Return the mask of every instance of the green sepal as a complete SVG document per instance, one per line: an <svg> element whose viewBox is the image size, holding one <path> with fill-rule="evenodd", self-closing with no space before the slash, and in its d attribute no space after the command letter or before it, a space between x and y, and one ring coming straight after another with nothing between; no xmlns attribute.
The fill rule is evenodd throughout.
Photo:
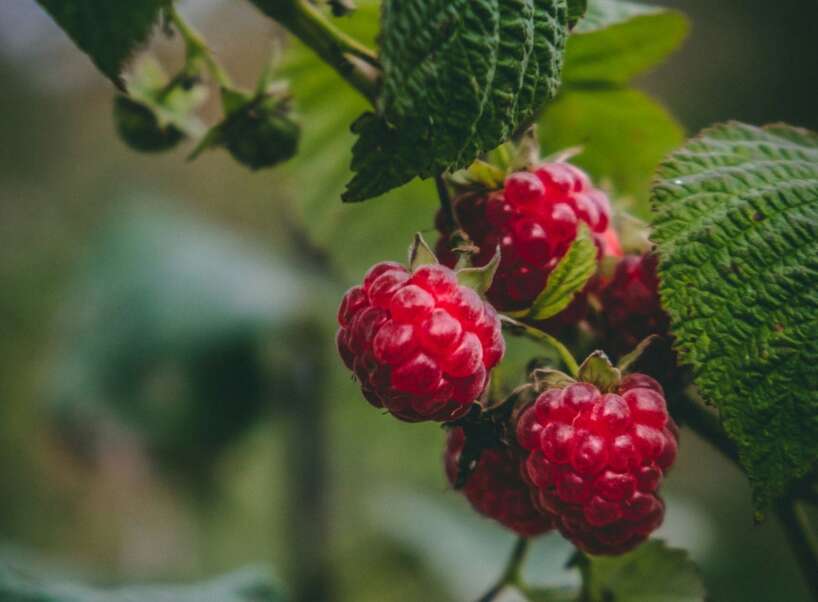
<svg viewBox="0 0 818 602"><path fill-rule="evenodd" d="M456 272L458 280L461 285L467 286L475 290L483 296L488 291L492 284L501 260L501 256L500 247L498 246L492 259L486 264L480 267L470 267L461 269Z"/></svg>
<svg viewBox="0 0 818 602"><path fill-rule="evenodd" d="M603 393L616 391L621 381L621 371L614 366L606 354L602 350L598 350L590 354L579 367L578 381L587 382L593 384Z"/></svg>
<svg viewBox="0 0 818 602"><path fill-rule="evenodd" d="M409 249L408 259L409 269L413 272L423 265L433 265L439 263L433 251L423 237L419 232L415 234L412 244Z"/></svg>
<svg viewBox="0 0 818 602"><path fill-rule="evenodd" d="M564 372L551 368L538 368L531 373L530 378L536 390L540 393L553 388L557 388L562 389L569 385L578 382L573 378Z"/></svg>

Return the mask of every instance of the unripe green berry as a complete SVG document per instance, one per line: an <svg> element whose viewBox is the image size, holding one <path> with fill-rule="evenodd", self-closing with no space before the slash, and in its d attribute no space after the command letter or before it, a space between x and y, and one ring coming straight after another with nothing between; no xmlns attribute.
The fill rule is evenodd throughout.
<svg viewBox="0 0 818 602"><path fill-rule="evenodd" d="M148 106L125 95L118 95L114 101L114 117L117 130L121 138L133 149L143 152L159 152L171 149L179 143L184 137L184 133L172 124L160 125L156 115Z"/></svg>
<svg viewBox="0 0 818 602"><path fill-rule="evenodd" d="M261 97L230 116L223 126L221 134L223 144L237 161L254 170L273 166L289 159L296 154L301 133L299 124L290 117L285 101L272 97Z"/></svg>

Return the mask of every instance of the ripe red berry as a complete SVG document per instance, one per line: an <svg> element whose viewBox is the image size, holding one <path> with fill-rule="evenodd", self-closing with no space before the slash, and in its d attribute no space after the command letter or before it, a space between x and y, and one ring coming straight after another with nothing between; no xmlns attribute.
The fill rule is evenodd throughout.
<svg viewBox="0 0 818 602"><path fill-rule="evenodd" d="M547 389L520 417L517 424L517 441L528 453L522 472L535 491L535 502L540 509L556 516L558 530L579 548L591 554L619 554L631 549L646 539L663 521L664 504L657 492L663 476L673 463L677 452L677 428L668 413L662 388L655 380L643 374L633 374L623 380L617 392L603 394L591 383L574 383L562 389Z"/></svg>
<svg viewBox="0 0 818 602"><path fill-rule="evenodd" d="M532 502L530 489L521 477L519 469L520 459L509 448L499 449L490 448L483 451L477 463L468 478L462 492L477 512L500 523L507 528L525 537L537 536L551 530L554 526L553 518L537 509ZM445 470L450 484L454 485L458 475L460 455L464 447L465 437L462 428L456 428L451 430L448 436L444 459Z"/></svg>
<svg viewBox="0 0 818 602"><path fill-rule="evenodd" d="M605 194L592 186L588 175L568 163L545 163L533 170L513 173L507 177L503 190L481 195L469 194L455 200L454 207L459 223L480 251L473 259L474 265L481 266L491 260L497 247L501 247L502 259L488 296L493 305L504 311L528 308L545 286L548 276L576 238L580 222L585 222L591 230L602 253L618 253L618 242L610 229L611 207ZM441 216L435 221L441 236L437 249L438 257L452 267L457 259L448 247L454 225Z"/></svg>
<svg viewBox="0 0 818 602"><path fill-rule="evenodd" d="M658 279L656 273L657 262L655 254L625 256L618 264L613 277L601 293L607 337L613 351L617 354L629 351L643 339L651 334L666 335L669 327L669 318L661 307L658 291Z"/></svg>
<svg viewBox="0 0 818 602"><path fill-rule="evenodd" d="M505 348L499 319L494 309L473 290L458 284L455 273L443 265L424 265L412 273L398 263L386 262L374 265L366 275L362 285L354 287L345 294L338 312L337 344L342 359L359 380L364 395L375 407L383 407L395 416L406 421L438 420L449 421L464 415L484 390L488 373L502 358Z"/></svg>

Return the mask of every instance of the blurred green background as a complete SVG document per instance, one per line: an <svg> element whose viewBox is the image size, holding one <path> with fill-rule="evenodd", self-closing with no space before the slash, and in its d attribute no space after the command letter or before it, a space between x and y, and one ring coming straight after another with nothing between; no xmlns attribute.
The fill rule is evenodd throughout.
<svg viewBox="0 0 818 602"><path fill-rule="evenodd" d="M461 601L475 597L498 573L514 538L475 516L445 484L440 464L443 433L433 425L404 425L371 409L334 356L333 321L336 302L371 262L402 258L413 231L430 230L436 201L432 189L422 184L363 206L341 207L335 183L349 161L350 138L343 129L330 138L307 134L298 166L252 174L218 151L187 164L184 150L152 157L131 151L117 139L111 116L112 89L32 0L0 3L0 474L0 544L48 559L103 582L203 577L248 564L270 564L305 600ZM637 82L677 115L689 134L714 121L734 118L755 123L782 121L818 129L818 45L813 31L818 4L801 0L675 0L694 22L687 45L660 68ZM775 519L754 527L748 486L742 475L690 432L683 431L680 459L665 488L669 511L659 536L688 549L700 566L714 601L796 601L808 598ZM248 4L200 0L180 5L241 83L251 85L279 33ZM301 74L304 107L315 121L350 121L364 105L335 102L340 81ZM561 569L571 549L555 535L539 542L527 570L532 582L569 582L575 577ZM179 65L181 48L172 41L158 40L152 48L170 66Z"/></svg>

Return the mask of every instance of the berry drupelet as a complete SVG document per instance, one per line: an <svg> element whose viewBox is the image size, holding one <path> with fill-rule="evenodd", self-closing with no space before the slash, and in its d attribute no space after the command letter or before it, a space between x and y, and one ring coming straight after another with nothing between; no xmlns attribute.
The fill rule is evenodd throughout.
<svg viewBox="0 0 818 602"><path fill-rule="evenodd" d="M529 307L545 286L548 276L576 238L581 221L588 225L601 251L609 247L611 210L607 195L593 187L587 175L579 169L567 163L545 163L530 171L515 172L507 177L502 190L481 194L467 194L455 200L453 207L460 225L479 248L479 252L473 259L474 265L481 266L490 261L498 245L501 249L502 260L487 297L500 310L517 310ZM441 234L437 249L438 255L445 264L454 265L456 258L449 248L449 239L455 228L441 213L437 220L437 227Z"/></svg>
<svg viewBox="0 0 818 602"><path fill-rule="evenodd" d="M493 308L473 290L458 283L455 272L442 265L425 265L412 272L398 263L386 262L374 265L367 273L362 285L353 287L345 294L338 313L337 345L344 362L359 380L364 396L374 406L384 408L399 419L414 422L426 420L449 421L464 415L486 386L488 372L500 361L506 349L499 319Z"/></svg>
<svg viewBox="0 0 818 602"><path fill-rule="evenodd" d="M478 513L495 520L507 528L524 537L533 537L553 529L554 522L551 516L538 510L533 504L529 487L523 480L519 471L520 459L511 448L487 448L481 453L480 457L461 491ZM451 430L448 436L444 459L445 470L450 484L454 486L457 481L460 457L465 441L463 429L458 427Z"/></svg>
<svg viewBox="0 0 818 602"><path fill-rule="evenodd" d="M677 452L677 428L668 414L662 388L655 380L642 374L633 374L624 378L616 393L601 393L593 384L581 382L545 391L521 415L517 423L517 440L528 453L522 472L535 491L535 502L542 511L554 515L560 532L585 552L592 554L619 554L631 549L646 539L663 521L664 504L657 492L663 476L673 463Z"/></svg>

